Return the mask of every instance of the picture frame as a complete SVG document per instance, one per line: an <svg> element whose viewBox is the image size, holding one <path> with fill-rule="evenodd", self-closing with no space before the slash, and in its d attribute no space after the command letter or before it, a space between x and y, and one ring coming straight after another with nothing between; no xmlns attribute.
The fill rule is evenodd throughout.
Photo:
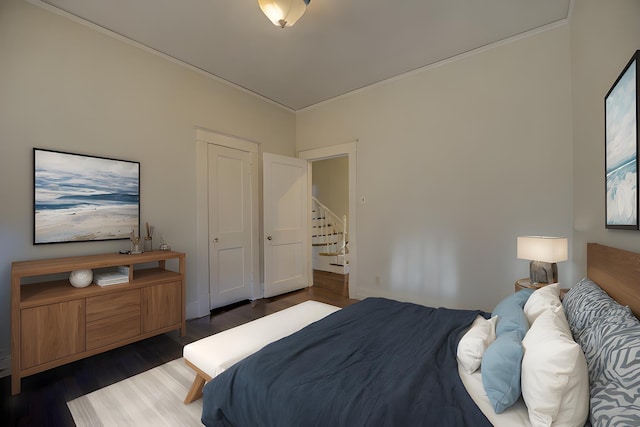
<svg viewBox="0 0 640 427"><path fill-rule="evenodd" d="M56 243L97 241L129 239L132 230L139 234L140 216L140 163L135 161L121 160L97 156L34 148L33 153L33 225L33 245Z"/></svg>
<svg viewBox="0 0 640 427"><path fill-rule="evenodd" d="M640 229L639 218L638 173L638 126L639 120L638 111L639 99L638 90L639 84L638 64L640 57L640 50L637 50L622 71L604 98L605 110L605 159L606 229L619 229L636 230Z"/></svg>

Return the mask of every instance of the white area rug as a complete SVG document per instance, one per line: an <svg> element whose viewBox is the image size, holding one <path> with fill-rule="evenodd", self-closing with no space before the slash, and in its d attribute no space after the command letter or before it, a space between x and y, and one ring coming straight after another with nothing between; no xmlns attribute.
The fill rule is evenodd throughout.
<svg viewBox="0 0 640 427"><path fill-rule="evenodd" d="M194 379L194 372L184 364L184 360L180 358L81 397L67 403L77 427L89 426L201 426L202 398L186 406L183 401Z"/></svg>

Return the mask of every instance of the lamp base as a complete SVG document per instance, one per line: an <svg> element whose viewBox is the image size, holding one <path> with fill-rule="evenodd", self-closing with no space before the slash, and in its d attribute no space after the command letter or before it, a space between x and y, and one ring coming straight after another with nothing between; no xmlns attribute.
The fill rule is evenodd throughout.
<svg viewBox="0 0 640 427"><path fill-rule="evenodd" d="M556 263L552 263L537 261L530 261L530 277L531 283L542 283L546 284L558 282L558 272Z"/></svg>

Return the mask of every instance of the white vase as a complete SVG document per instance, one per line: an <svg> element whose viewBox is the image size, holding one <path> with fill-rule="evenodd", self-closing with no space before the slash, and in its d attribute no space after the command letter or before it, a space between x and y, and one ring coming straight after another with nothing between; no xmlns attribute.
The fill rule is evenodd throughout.
<svg viewBox="0 0 640 427"><path fill-rule="evenodd" d="M93 279L93 273L91 269L83 269L81 270L75 270L71 272L69 277L69 281L71 285L77 288L82 288L87 286L91 284Z"/></svg>

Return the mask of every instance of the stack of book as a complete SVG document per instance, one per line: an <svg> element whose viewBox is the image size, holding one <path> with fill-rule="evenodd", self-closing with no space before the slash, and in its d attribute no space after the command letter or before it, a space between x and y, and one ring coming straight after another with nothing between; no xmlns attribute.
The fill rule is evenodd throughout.
<svg viewBox="0 0 640 427"><path fill-rule="evenodd" d="M128 283L129 279L129 267L125 266L120 266L116 267L98 269L94 270L94 281L97 285L102 286L106 286L116 284L124 283Z"/></svg>

